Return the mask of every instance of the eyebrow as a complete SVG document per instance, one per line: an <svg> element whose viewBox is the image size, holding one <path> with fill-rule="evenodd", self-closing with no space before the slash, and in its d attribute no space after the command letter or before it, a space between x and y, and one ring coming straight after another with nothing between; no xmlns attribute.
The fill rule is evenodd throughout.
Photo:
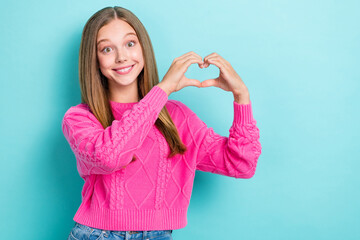
<svg viewBox="0 0 360 240"><path fill-rule="evenodd" d="M106 41L111 41L108 39L102 39L98 41L97 44L98 46L99 44L100 43ZM124 37L124 38L129 35L131 35L138 36L135 34L136 33L131 32L127 33Z"/></svg>

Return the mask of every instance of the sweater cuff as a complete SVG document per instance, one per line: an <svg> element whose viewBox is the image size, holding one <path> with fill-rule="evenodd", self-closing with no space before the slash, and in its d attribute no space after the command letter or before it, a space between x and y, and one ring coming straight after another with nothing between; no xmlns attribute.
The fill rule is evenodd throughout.
<svg viewBox="0 0 360 240"><path fill-rule="evenodd" d="M254 120L253 117L251 102L251 100L249 104L240 104L234 101L233 100L234 110L234 120L233 125L242 125L250 123Z"/></svg>
<svg viewBox="0 0 360 240"><path fill-rule="evenodd" d="M156 109L157 109L161 110L164 106L166 103L168 99L168 95L167 94L164 90L157 86L155 86L143 97L142 101L149 103Z"/></svg>

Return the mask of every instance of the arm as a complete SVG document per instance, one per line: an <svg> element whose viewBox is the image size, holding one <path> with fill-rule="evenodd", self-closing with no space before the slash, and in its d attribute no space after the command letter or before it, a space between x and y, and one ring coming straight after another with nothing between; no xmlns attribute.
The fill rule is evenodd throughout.
<svg viewBox="0 0 360 240"><path fill-rule="evenodd" d="M92 113L84 109L70 109L66 112L62 122L62 128L64 135L75 155L77 160L77 165L80 176L84 176L92 174L108 174L118 170L130 163L135 151L142 143L150 130L153 126L161 110L164 106L168 98L167 94L159 87L155 85L143 99L142 99L129 111L125 112L121 119L113 121L111 126L104 129L100 123Z"/></svg>
<svg viewBox="0 0 360 240"><path fill-rule="evenodd" d="M208 128L204 122L194 113L190 113L189 115L188 123L192 125L190 128L193 133L194 139L198 148L196 159L196 169L202 171L215 173L236 178L250 178L254 175L256 168L258 159L261 153L261 149L259 130L256 125L256 121L253 119L251 103L247 104L239 104L234 101L234 118L233 123L229 131L229 137L222 136L214 132L212 128Z"/></svg>

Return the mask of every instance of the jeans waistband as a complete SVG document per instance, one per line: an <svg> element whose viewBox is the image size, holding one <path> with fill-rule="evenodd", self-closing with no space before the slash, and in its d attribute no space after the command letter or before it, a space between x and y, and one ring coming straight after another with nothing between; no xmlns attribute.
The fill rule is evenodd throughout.
<svg viewBox="0 0 360 240"><path fill-rule="evenodd" d="M99 229L91 227L75 222L75 225L77 225L81 228L85 229L91 232L95 229L97 230L104 231L110 231L110 230L107 230ZM116 231L111 230L111 231L112 232L121 234L125 235L126 233L127 232L131 235L133 234L144 233L144 231ZM150 233L155 232L162 232L162 231L166 232L167 231L171 233L174 231L172 230L147 230L146 232Z"/></svg>

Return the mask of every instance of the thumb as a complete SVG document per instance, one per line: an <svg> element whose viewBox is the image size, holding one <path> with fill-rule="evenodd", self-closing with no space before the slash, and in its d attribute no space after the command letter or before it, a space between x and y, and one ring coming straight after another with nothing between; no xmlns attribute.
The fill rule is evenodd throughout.
<svg viewBox="0 0 360 240"><path fill-rule="evenodd" d="M213 86L217 87L218 85L218 81L217 83L216 79L210 79L206 80L202 82L201 83L201 87L208 87Z"/></svg>
<svg viewBox="0 0 360 240"><path fill-rule="evenodd" d="M187 81L185 81L185 85L188 86L192 86L201 87L201 82L199 80L195 79L187 79Z"/></svg>

